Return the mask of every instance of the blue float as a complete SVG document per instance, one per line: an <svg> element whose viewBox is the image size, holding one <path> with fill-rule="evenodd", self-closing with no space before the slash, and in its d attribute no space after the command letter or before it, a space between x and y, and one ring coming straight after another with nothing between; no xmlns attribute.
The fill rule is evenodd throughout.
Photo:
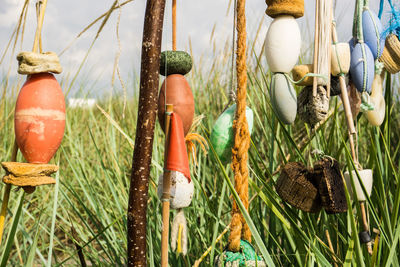
<svg viewBox="0 0 400 267"><path fill-rule="evenodd" d="M375 59L379 58L382 54L385 43L385 38L382 38L383 27L381 22L378 17L374 12L367 8L362 14L362 21L363 35L364 41L370 49L374 58Z"/></svg>
<svg viewBox="0 0 400 267"><path fill-rule="evenodd" d="M357 43L352 51L351 58L351 64L350 69L351 79L359 92L367 91L369 93L371 92L371 88L374 77L375 69L374 62L374 58L372 53L369 47L364 43ZM365 52L365 58L363 55L363 49ZM363 82L365 78L365 83Z"/></svg>

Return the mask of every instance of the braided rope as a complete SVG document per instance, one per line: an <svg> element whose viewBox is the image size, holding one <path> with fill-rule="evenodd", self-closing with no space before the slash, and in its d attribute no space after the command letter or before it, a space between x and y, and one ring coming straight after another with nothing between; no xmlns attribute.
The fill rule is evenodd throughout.
<svg viewBox="0 0 400 267"><path fill-rule="evenodd" d="M235 130L234 143L234 147L232 150L232 168L234 172L235 188L245 208L248 209L249 202L248 197L248 169L247 165L248 157L248 151L250 143L250 136L246 116L246 90L247 78L246 55L246 29L245 6L245 0L237 0L237 56L236 60L237 76L237 96L236 103L237 107L236 111L235 120L233 124L233 129ZM229 244L228 249L235 252L239 251L241 238L251 242L251 233L249 228L240 212L237 204L234 200L232 210L232 217L230 229Z"/></svg>

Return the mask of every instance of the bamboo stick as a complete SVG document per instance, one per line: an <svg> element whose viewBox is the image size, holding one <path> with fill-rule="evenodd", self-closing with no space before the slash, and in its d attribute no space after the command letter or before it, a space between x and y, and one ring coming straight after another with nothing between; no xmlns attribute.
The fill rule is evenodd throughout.
<svg viewBox="0 0 400 267"><path fill-rule="evenodd" d="M318 67L319 41L319 33L318 29L319 19L319 0L316 0L315 15L315 26L314 45L314 51L313 68L314 68L313 72L316 73L318 72ZM314 97L317 95L317 91L318 79L317 77L313 77L313 95Z"/></svg>
<svg viewBox="0 0 400 267"><path fill-rule="evenodd" d="M173 0L172 3L172 42L173 50L176 51L177 47L177 38L176 21L176 1L178 0Z"/></svg>
<svg viewBox="0 0 400 267"><path fill-rule="evenodd" d="M165 140L164 163L164 170L163 183L162 206L162 225L161 248L161 267L168 267L168 250L169 228L170 199L171 172L166 169L167 160L168 156L168 151L170 136L170 121L171 115L173 111L173 104L166 104L165 121Z"/></svg>
<svg viewBox="0 0 400 267"><path fill-rule="evenodd" d="M44 18L46 8L47 4L47 0L43 0L41 5L39 18L38 19L38 24L36 30L34 42L32 51L34 52L38 52L41 36L41 34Z"/></svg>

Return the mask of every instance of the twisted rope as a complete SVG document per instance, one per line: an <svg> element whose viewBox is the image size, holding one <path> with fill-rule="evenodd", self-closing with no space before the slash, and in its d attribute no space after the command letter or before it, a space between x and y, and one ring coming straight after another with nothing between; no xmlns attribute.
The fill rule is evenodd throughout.
<svg viewBox="0 0 400 267"><path fill-rule="evenodd" d="M245 208L248 209L249 202L248 197L248 170L247 166L248 156L248 150L250 143L250 136L246 116L246 90L247 78L246 55L246 29L245 6L245 0L237 0L237 56L236 60L237 78L237 94L236 103L237 107L236 111L235 120L233 124L233 128L235 132L234 141L234 147L232 150L232 168L234 172L235 188ZM249 228L235 201L234 200L232 210L232 217L230 229L230 235L228 240L229 244L228 249L235 252L239 251L241 238L251 242L251 233Z"/></svg>

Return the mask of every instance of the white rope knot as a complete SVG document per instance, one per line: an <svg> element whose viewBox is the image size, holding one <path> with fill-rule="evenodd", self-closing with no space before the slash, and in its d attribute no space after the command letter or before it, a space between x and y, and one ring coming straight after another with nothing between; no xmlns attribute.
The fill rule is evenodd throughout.
<svg viewBox="0 0 400 267"><path fill-rule="evenodd" d="M375 107L373 103L372 103L370 99L370 95L366 92L364 91L361 95L361 99L362 101L361 106L360 106L362 111L370 111L375 109Z"/></svg>
<svg viewBox="0 0 400 267"><path fill-rule="evenodd" d="M380 75L384 67L384 63L380 62L377 60L375 62L375 74Z"/></svg>

